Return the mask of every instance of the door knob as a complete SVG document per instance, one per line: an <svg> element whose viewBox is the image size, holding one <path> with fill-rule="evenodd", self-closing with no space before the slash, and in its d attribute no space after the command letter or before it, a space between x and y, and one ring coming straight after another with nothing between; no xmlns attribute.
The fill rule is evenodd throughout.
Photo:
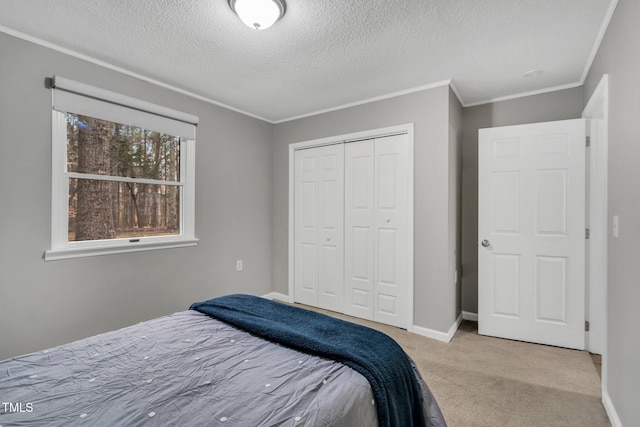
<svg viewBox="0 0 640 427"><path fill-rule="evenodd" d="M491 244L489 240L485 239L483 241L482 239L481 245L484 247L489 247Z"/></svg>
<svg viewBox="0 0 640 427"><path fill-rule="evenodd" d="M388 223L390 222L390 218L386 218L385 222Z"/></svg>
<svg viewBox="0 0 640 427"><path fill-rule="evenodd" d="M329 242L331 241L331 238L330 237L326 237L326 241Z"/></svg>

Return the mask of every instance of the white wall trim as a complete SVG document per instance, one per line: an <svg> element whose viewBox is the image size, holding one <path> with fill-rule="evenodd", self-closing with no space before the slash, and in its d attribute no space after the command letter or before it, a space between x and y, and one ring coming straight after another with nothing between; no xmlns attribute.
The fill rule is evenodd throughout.
<svg viewBox="0 0 640 427"><path fill-rule="evenodd" d="M45 251L43 257L44 261L52 261L90 257L105 255L119 254L143 251L197 246L199 239L195 238L188 238L184 239L171 241L166 241L131 243L129 239L118 239L120 243L107 246L88 248L67 248L53 249Z"/></svg>
<svg viewBox="0 0 640 427"><path fill-rule="evenodd" d="M460 92L451 79L436 82L354 102L311 112L278 120L270 120L265 118L180 88L92 57L4 26L0 25L0 31L9 35L59 52L94 64L141 80L149 83L213 105L217 106L272 124L278 124L365 104L448 85L451 87L463 107L469 107L487 104L571 88L578 87L583 85L605 34L619 0L613 0L610 5L582 74L580 81L563 85L527 92L470 103L465 102Z"/></svg>
<svg viewBox="0 0 640 427"><path fill-rule="evenodd" d="M475 321L473 322L478 322L478 314L476 313L464 311L462 313L462 317L464 320Z"/></svg>
<svg viewBox="0 0 640 427"><path fill-rule="evenodd" d="M582 116L590 120L591 124L592 139L589 169L589 227L592 232L588 244L589 261L587 274L588 280L588 303L587 307L588 319L592 327L588 334L586 349L592 352L602 354L602 361L601 384L603 400L608 391L607 313L608 309L608 236L609 232L608 213L608 124L609 117L608 104L609 76L605 73L602 77L584 110Z"/></svg>
<svg viewBox="0 0 640 427"><path fill-rule="evenodd" d="M459 327L463 319L462 312L446 333L416 325L413 325L408 331L428 338L429 338L448 343L451 341Z"/></svg>
<svg viewBox="0 0 640 427"><path fill-rule="evenodd" d="M446 333L416 325L412 325L408 330L409 332L429 338L444 342L449 343L457 331L463 319L462 313ZM293 298L285 294L277 292L272 292L262 295L262 298L273 300L279 300L290 303L294 303ZM468 313L472 315L475 313Z"/></svg>
<svg viewBox="0 0 640 427"><path fill-rule="evenodd" d="M456 96L460 104L464 107L465 105L465 103L457 87L452 79L451 81L450 79L449 85L452 90Z"/></svg>
<svg viewBox="0 0 640 427"><path fill-rule="evenodd" d="M537 90L499 97L481 101L470 103L463 104L463 107L471 107L488 104L521 98L529 96L536 95L568 89L582 86L585 82L575 82L568 84L546 88L541 89Z"/></svg>
<svg viewBox="0 0 640 427"><path fill-rule="evenodd" d="M516 94L470 103L465 103L461 101L463 107L470 107L509 100L535 95L536 95L583 86L585 82L592 65L609 25L619 0L612 0L610 4L597 36L592 47L590 54L583 71L580 80L576 82L542 89L533 91Z"/></svg>
<svg viewBox="0 0 640 427"><path fill-rule="evenodd" d="M413 93L419 92L444 86L450 86L452 82L450 78L442 81L407 89L379 96L374 97L337 106L311 112L271 122L277 124L309 117L340 110L352 107L375 102Z"/></svg>
<svg viewBox="0 0 640 427"><path fill-rule="evenodd" d="M146 82L165 89L214 105L245 115L260 120L273 124L275 123L267 119L197 94L146 76L92 57L58 45L50 42L21 32L4 26L0 25L0 31L9 35L53 50L88 62Z"/></svg>
<svg viewBox="0 0 640 427"><path fill-rule="evenodd" d="M413 123L409 123L405 124L387 127L356 132L346 134L327 137L289 144L289 149L290 153L296 150L307 148L318 147L325 145L338 144L357 140L378 138L384 136L402 133L413 134Z"/></svg>
<svg viewBox="0 0 640 427"><path fill-rule="evenodd" d="M474 320L472 319L467 319L463 314L467 312L463 312L452 325L446 333L416 325L412 325L408 330L409 332L429 338L444 342L449 343L457 331L463 319L468 320ZM262 295L263 298L274 300L279 300L290 303L294 303L293 298L285 294L277 292L273 292ZM475 315L477 320L477 314L473 313L466 313L472 317Z"/></svg>
<svg viewBox="0 0 640 427"><path fill-rule="evenodd" d="M612 427L624 427L618 415L614 405L608 393L603 390L602 395L602 401L603 405L611 423Z"/></svg>
<svg viewBox="0 0 640 427"><path fill-rule="evenodd" d="M594 61L603 39L605 35L618 3L618 0L612 0L607 11L591 51L582 74L581 79L582 85L585 82L592 65Z"/></svg>
<svg viewBox="0 0 640 427"><path fill-rule="evenodd" d="M288 295L282 293L276 292L271 292L261 296L264 298L271 300L280 300L289 303L293 303L293 299Z"/></svg>
<svg viewBox="0 0 640 427"><path fill-rule="evenodd" d="M236 112L271 124L277 124L334 111L404 95L451 84L450 79L395 92L346 104L307 113L274 121L214 100L210 98L188 91L116 65L111 64L105 61L77 52L73 50L13 29L0 24L0 32L23 40L88 62L126 75L198 100ZM463 106L465 106L456 89L453 89Z"/></svg>

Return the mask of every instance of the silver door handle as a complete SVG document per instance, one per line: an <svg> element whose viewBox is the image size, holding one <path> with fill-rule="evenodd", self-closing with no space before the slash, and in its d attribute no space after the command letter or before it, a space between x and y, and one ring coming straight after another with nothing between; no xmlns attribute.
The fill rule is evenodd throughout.
<svg viewBox="0 0 640 427"><path fill-rule="evenodd" d="M491 244L489 240L485 239L483 241L482 239L481 245L484 247L489 247Z"/></svg>

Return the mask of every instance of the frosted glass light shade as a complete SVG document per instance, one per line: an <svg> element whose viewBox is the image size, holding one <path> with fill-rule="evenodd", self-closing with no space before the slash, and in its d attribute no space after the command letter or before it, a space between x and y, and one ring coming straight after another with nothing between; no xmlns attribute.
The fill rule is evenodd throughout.
<svg viewBox="0 0 640 427"><path fill-rule="evenodd" d="M247 26L260 30L266 29L270 27L284 15L286 6L283 0L229 0L229 5Z"/></svg>

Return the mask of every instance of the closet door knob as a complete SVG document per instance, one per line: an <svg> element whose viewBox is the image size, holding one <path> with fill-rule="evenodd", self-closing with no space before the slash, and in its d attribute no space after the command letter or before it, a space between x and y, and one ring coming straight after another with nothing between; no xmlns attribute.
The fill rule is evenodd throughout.
<svg viewBox="0 0 640 427"><path fill-rule="evenodd" d="M390 222L390 218L386 218L385 222L388 223Z"/></svg>
<svg viewBox="0 0 640 427"><path fill-rule="evenodd" d="M330 242L331 240L330 236L329 238L328 236L326 239L327 242Z"/></svg>
<svg viewBox="0 0 640 427"><path fill-rule="evenodd" d="M491 243L490 242L489 240L485 239L486 240L482 240L481 245L486 248L487 247L489 247Z"/></svg>

